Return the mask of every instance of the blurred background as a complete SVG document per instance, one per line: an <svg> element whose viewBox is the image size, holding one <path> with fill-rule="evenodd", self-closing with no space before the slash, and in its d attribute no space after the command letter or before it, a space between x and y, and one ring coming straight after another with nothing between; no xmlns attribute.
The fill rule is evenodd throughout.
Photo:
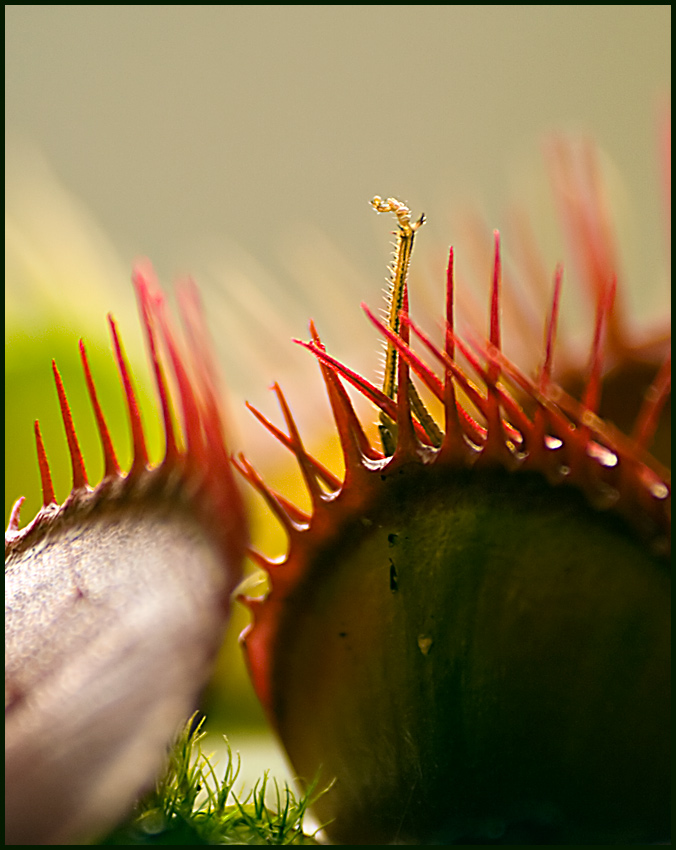
<svg viewBox="0 0 676 850"><path fill-rule="evenodd" d="M274 419L278 414L268 388L274 379L282 382L314 449L330 458L328 410L313 359L289 340L307 337L307 319L315 318L329 350L371 378L378 368L374 333L358 307L361 300L380 306L394 222L375 215L367 203L374 194L400 197L429 219L417 242L415 264L441 306L444 265L449 243L456 247L459 276L473 280L462 242L464 210L502 232L509 255L509 211L515 203L529 209L547 264L566 259L541 155L543 142L553 131L593 137L602 149L632 311L642 322L666 312L669 225L665 216L658 151L660 113L667 109L670 74L670 6L540 6L283 6L6 5L6 516L15 497L26 494L25 522L41 504L31 425L40 418L61 499L68 490L67 456L48 363L55 356L64 373L94 482L101 473L97 442L77 359L77 339L84 334L113 428L124 443L125 413L106 338L105 313L116 313L138 373L149 428L154 428L153 401L129 278L134 259L147 255L165 283L189 273L199 282L229 392L234 446L243 447L271 482L302 501L297 479L288 462L243 409L246 398ZM238 730L263 723L233 649L229 649L205 705L238 746ZM284 539L256 507L255 542L273 556L283 551ZM268 741L247 737L241 747L261 748L265 768L273 758ZM231 632L239 631L247 615L241 614Z"/></svg>

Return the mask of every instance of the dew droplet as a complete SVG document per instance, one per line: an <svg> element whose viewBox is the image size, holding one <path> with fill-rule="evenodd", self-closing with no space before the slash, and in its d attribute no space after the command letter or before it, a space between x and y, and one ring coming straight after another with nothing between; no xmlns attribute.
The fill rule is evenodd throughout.
<svg viewBox="0 0 676 850"><path fill-rule="evenodd" d="M269 580L266 574L261 569L242 580L235 590L237 596L241 595L252 598L262 598L266 596L269 590Z"/></svg>
<svg viewBox="0 0 676 850"><path fill-rule="evenodd" d="M587 452L588 456L596 460L602 465L606 467L611 468L617 465L618 461L617 455L608 449L592 441L587 446Z"/></svg>
<svg viewBox="0 0 676 850"><path fill-rule="evenodd" d="M649 486L649 490L652 496L655 498L662 500L667 498L669 494L669 489L663 482L659 481L654 481Z"/></svg>

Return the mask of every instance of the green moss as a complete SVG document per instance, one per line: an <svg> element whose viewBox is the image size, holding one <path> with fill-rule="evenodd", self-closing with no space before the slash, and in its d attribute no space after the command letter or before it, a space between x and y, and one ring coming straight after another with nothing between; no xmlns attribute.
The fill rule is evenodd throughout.
<svg viewBox="0 0 676 850"><path fill-rule="evenodd" d="M255 785L252 791L241 801L233 790L240 769L239 756L235 762L228 745L228 759L223 778L219 779L209 757L201 749L204 719L199 720L193 715L170 750L165 770L150 793L137 804L131 817L99 844L108 845L277 845L319 844L317 840L303 831L303 821L306 810L316 797L314 786L298 800L286 784L282 791L274 781L275 806L271 809L266 802L270 786L267 772Z"/></svg>

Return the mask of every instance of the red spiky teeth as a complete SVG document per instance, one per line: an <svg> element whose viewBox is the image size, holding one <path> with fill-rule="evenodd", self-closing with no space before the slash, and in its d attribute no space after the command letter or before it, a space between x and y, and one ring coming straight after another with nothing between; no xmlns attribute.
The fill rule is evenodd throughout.
<svg viewBox="0 0 676 850"><path fill-rule="evenodd" d="M38 422L35 430L44 506L27 528L19 529L20 499L11 514L6 540L6 838L9 843L68 843L96 837L115 824L138 795L153 779L176 728L190 714L207 679L227 621L230 593L240 579L247 536L246 516L232 473L202 316L194 284L183 285L178 296L187 343L180 341L165 310L164 298L149 268L138 268L134 280L162 413L166 446L163 461L153 469L149 463L145 434L131 376L115 321L109 317L114 351L128 410L133 451L131 470L121 472L94 384L84 345L80 341L82 363L104 455L104 479L95 487L90 487L63 383L54 363L54 374L72 467L72 490L62 505L57 503ZM182 425L174 425L174 407L180 410ZM170 391L168 372L177 389Z"/></svg>
<svg viewBox="0 0 676 850"><path fill-rule="evenodd" d="M397 330L366 313L398 355L397 387L393 399L327 353L313 326L307 347L319 360L342 448L346 477L341 481L307 453L282 390L274 386L286 424L286 434L255 410L256 417L295 455L311 498L309 515L269 488L248 461L240 456L238 468L266 500L290 538L287 557L273 561L256 552L254 558L268 573L270 589L265 598L245 599L254 619L241 638L255 688L300 778L336 781L314 808L333 843L621 843L660 839L669 830L669 575L664 561L670 550L670 479L647 449L669 389L668 364L662 366L644 402L632 437L625 436L599 417L604 341L614 302L614 277L598 293L588 375L580 402L568 395L551 378L562 271L557 268L540 373L531 379L501 353L499 240L496 233L488 341L461 339L453 327L453 253L448 270L444 348L437 347L409 316L405 292ZM374 403L397 440L392 454L370 444L343 386L345 380ZM410 370L444 406L442 430L412 401ZM435 369L409 344L411 334L421 342ZM457 357L462 356L476 376L471 380Z"/></svg>

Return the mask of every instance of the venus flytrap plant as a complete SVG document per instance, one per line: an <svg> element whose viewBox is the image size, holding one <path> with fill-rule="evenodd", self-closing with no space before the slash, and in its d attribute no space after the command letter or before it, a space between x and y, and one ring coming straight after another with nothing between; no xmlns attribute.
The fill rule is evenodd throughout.
<svg viewBox="0 0 676 850"><path fill-rule="evenodd" d="M502 353L502 266L499 236L495 236L487 339L456 333L453 250L447 272L442 343L437 345L409 316L407 275L418 222L398 200L374 198L374 209L397 217L397 243L386 322L365 311L387 345L382 389L330 356L313 325L307 347L319 361L342 449L345 472L340 478L307 452L282 389L275 383L286 431L252 408L254 415L295 457L312 502L308 514L271 489L243 455L235 464L280 519L290 541L283 559L251 554L269 576L266 596L244 599L254 618L241 638L255 690L306 789L299 802L282 793L275 814L265 807L265 779L243 803L232 797L233 768L220 783L199 751L199 729L185 730L155 791L137 810L134 839L163 843L159 831L182 830L182 843L301 843L301 819L317 779L330 789L311 803L330 840L339 843L642 843L668 836L670 477L648 450L670 390L669 363L659 364L629 437L601 416L607 351L617 379L627 365L650 363L659 347L636 347L623 335L616 295L617 273L597 194L569 180L565 219L574 235L595 317L587 367L576 396L556 381L555 345L563 272L556 270L539 369L533 378ZM136 284L162 409L167 449L160 467L150 469L132 384L113 324L114 347L129 409L135 457L129 474L120 473L84 354L82 358L105 457L104 481L90 489L60 378L57 386L73 469L73 493L57 506L42 440L35 428L45 504L34 521L20 531L17 506L10 519L6 546L9 595L7 679L9 843L69 842L101 834L120 818L157 769L166 742L204 684L227 614L229 594L239 579L246 524L223 434L213 373L194 293L181 298L188 343L180 346L149 273L137 273ZM346 382L371 401L378 412L381 447L372 444L351 403ZM177 436L170 397L178 397L184 437ZM49 803L37 818L30 802L37 792ZM442 412L434 417L421 399L422 388Z"/></svg>
<svg viewBox="0 0 676 850"><path fill-rule="evenodd" d="M90 487L63 384L55 363L54 374L72 466L72 492L58 505L38 422L35 431L44 505L30 525L19 529L20 499L12 512L6 537L6 842L11 843L70 843L95 837L114 825L156 775L168 740L192 709L207 680L227 622L231 592L240 579L248 529L241 499L233 478L206 337L194 286L183 287L179 298L187 342L181 341L171 326L162 295L148 270L138 269L134 278L160 402L166 442L164 460L152 468L133 384L115 322L109 319L115 354L127 404L134 458L128 474L120 471L82 341L80 347L84 372L101 439L105 469L101 483ZM183 422L177 427L173 410L178 407Z"/></svg>
<svg viewBox="0 0 676 850"><path fill-rule="evenodd" d="M348 844L421 843L642 843L669 835L670 521L668 472L646 452L669 391L669 363L661 368L641 407L632 437L626 437L597 415L603 380L603 341L614 314L616 279L612 266L595 267L596 320L581 401L569 396L553 380L553 361L562 272L557 269L540 373L531 379L501 353L501 256L496 232L488 340L462 340L454 330L453 251L448 264L444 345L438 348L408 315L406 275L414 233L409 212L398 200L374 198L376 210L395 212L399 229L388 324L365 312L388 343L382 391L328 354L313 325L307 347L319 360L342 447L346 475L340 480L306 452L284 394L275 386L287 433L254 410L256 417L295 455L313 505L306 515L268 487L243 455L238 466L285 527L290 544L284 560L255 556L269 577L270 591L264 598L244 599L254 617L242 639L254 686L298 774L336 780L314 809L332 842ZM369 441L342 384L346 381L371 400L379 412L382 451ZM413 372L442 405L443 420L435 425L413 386ZM596 234L584 245L595 262L605 246ZM426 359L410 346L411 335L421 342ZM476 377L471 380L458 357L463 356Z"/></svg>

